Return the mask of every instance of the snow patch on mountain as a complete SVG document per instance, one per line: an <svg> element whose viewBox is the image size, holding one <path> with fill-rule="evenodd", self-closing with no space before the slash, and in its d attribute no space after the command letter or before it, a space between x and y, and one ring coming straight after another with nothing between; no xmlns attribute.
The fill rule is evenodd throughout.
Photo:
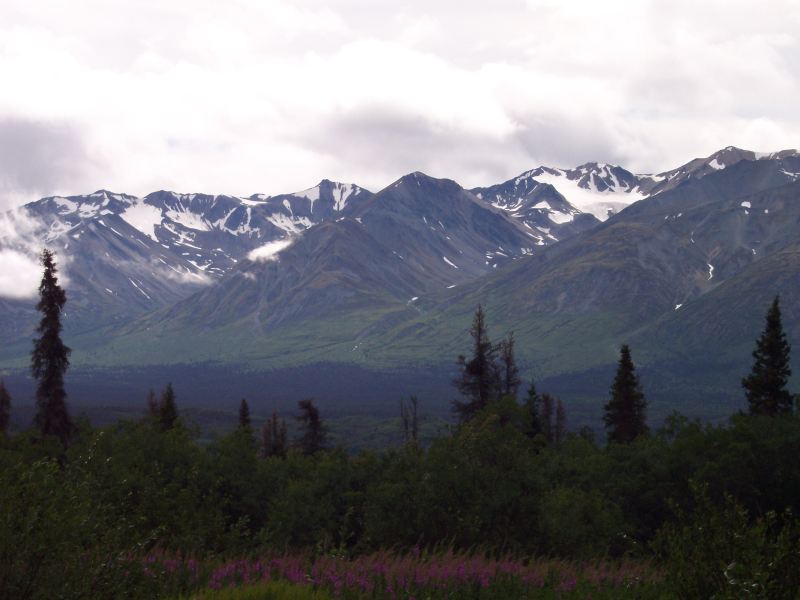
<svg viewBox="0 0 800 600"><path fill-rule="evenodd" d="M460 268L456 265L450 260L447 257L443 256L442 258L447 264L456 269L458 269Z"/></svg>
<svg viewBox="0 0 800 600"><path fill-rule="evenodd" d="M166 217L172 221L181 225L186 228L201 231L209 231L210 229L208 223L198 214L194 212L186 210L186 207L180 206L180 210L168 210L166 213Z"/></svg>
<svg viewBox="0 0 800 600"><path fill-rule="evenodd" d="M346 206L348 199L359 191L358 187L352 184L342 183L335 183L333 187L332 192L334 199L334 210L341 212Z"/></svg>
<svg viewBox="0 0 800 600"><path fill-rule="evenodd" d="M550 220L557 224L561 224L565 223L570 222L574 219L574 215L569 213L565 213L554 211L550 211L548 216Z"/></svg>
<svg viewBox="0 0 800 600"><path fill-rule="evenodd" d="M315 201L319 200L320 194L320 185L316 186L293 194L292 195L299 197L304 197L310 201L310 212L313 213L313 208Z"/></svg>
<svg viewBox="0 0 800 600"><path fill-rule="evenodd" d="M98 206L93 204L87 203L81 203L78 208L78 214L81 218L86 219L92 218L98 214L99 208Z"/></svg>
<svg viewBox="0 0 800 600"><path fill-rule="evenodd" d="M237 197L237 199L243 204L251 207L256 206L260 206L264 204L266 197L262 195L257 195L255 200L250 198Z"/></svg>
<svg viewBox="0 0 800 600"><path fill-rule="evenodd" d="M159 208L148 204L141 200L139 200L130 205L125 211L120 214L120 217L133 227L149 237L154 241L158 241L156 234L156 226L161 225L163 219L162 212Z"/></svg>
<svg viewBox="0 0 800 600"><path fill-rule="evenodd" d="M276 213L269 216L268 219L271 223L288 234L293 235L311 227L314 223L307 217L290 217L282 213Z"/></svg>
<svg viewBox="0 0 800 600"><path fill-rule="evenodd" d="M63 215L74 213L78 211L78 203L69 199L61 197L54 197L53 200L60 208L65 210L60 210L59 213Z"/></svg>
<svg viewBox="0 0 800 600"><path fill-rule="evenodd" d="M130 282L134 287L137 290L149 300L151 300L151 297L132 279L128 278Z"/></svg>
<svg viewBox="0 0 800 600"><path fill-rule="evenodd" d="M572 179L568 177L568 172L561 169L537 169L532 176L537 182L550 184L554 187L566 198L568 202L580 211L592 214L600 220L605 220L612 214L645 197L640 191L624 188L609 187L601 192L593 177L588 177L584 188L580 184L580 179ZM564 222L553 219L555 223Z"/></svg>
<svg viewBox="0 0 800 600"><path fill-rule="evenodd" d="M69 224L59 220L55 220L51 222L47 231L44 235L44 241L47 243L51 243L65 234L75 228Z"/></svg>

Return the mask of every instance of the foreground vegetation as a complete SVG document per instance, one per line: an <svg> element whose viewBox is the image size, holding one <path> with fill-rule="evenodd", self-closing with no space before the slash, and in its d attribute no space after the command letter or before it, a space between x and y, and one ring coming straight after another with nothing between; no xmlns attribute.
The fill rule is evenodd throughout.
<svg viewBox="0 0 800 600"><path fill-rule="evenodd" d="M207 446L196 443L190 429L180 425L165 431L153 416L97 430L82 426L67 451L56 439L21 433L0 443L0 596L18 598L83 597L151 597L199 592L211 583L211 575L197 578L154 576L146 561L154 556L210 568L231 561L297 557L304 578L313 574L313 564L356 565L393 547L396 562L419 553L426 561L445 560L440 548L450 548L465 566L474 554L508 558L527 568L549 562L525 557L553 557L575 566L577 582L586 576L586 564L651 566L649 580L679 597L739 597L746 585L750 597L793 598L800 586L800 529L795 515L800 508L800 417L737 417L726 427L703 426L675 416L664 429L629 444L600 445L571 433L559 444L547 444L541 435L529 437L522 406L498 400L450 436L437 439L427 450L410 443L400 448L351 456L339 449L306 454L291 448L285 457L259 458L254 433L245 426Z"/></svg>
<svg viewBox="0 0 800 600"><path fill-rule="evenodd" d="M485 556L446 552L428 556L413 553L403 556L381 552L350 560L334 557L319 557L315 560L295 557L229 561L218 564L204 573L193 564L194 570L178 560L167 561L167 570L173 573L183 571L182 578L207 580L207 588L196 594L196 598L257 597L271 589L291 590L300 597L329 594L338 598L479 598L570 597L586 598L587 593L602 597L613 592L619 598L648 596L656 599L664 589L658 573L648 566L628 562L619 564L587 563L581 565L552 560L537 561L526 564L508 559L495 559Z"/></svg>
<svg viewBox="0 0 800 600"><path fill-rule="evenodd" d="M40 305L43 317L31 362L38 384L36 430L6 436L10 398L0 382L0 598L137 598L177 596L201 598L706 598L797 598L800 586L800 417L785 386L791 371L776 298L755 351L753 373L743 381L752 414L735 416L726 427L707 426L674 415L654 434L646 424L646 402L627 346L623 346L605 417L609 444L598 445L590 432L567 433L563 403L530 387L523 403L516 401L520 382L514 358L513 334L496 346L489 341L480 306L473 321L473 354L460 357L461 375L454 383L464 397L453 405L461 423L448 435L421 446L416 398L400 406L405 444L399 448L348 455L343 449L328 449L326 425L312 399L299 401L301 436L290 444L286 423L275 414L256 437L246 400L241 400L238 429L206 445L180 418L175 390L168 384L159 401L151 392L144 417L99 429L69 419L63 383L70 350L59 341L64 297L56 282L52 255L45 252Z"/></svg>

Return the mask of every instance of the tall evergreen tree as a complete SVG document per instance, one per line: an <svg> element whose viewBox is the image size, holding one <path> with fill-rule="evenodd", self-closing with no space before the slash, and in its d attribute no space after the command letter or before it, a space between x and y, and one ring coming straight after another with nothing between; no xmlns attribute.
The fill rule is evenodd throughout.
<svg viewBox="0 0 800 600"><path fill-rule="evenodd" d="M457 362L461 371L460 375L452 383L465 398L465 401L453 400L454 411L463 423L468 421L486 406L496 396L499 386L499 374L496 359L496 348L488 338L484 312L480 304L475 313L470 333L473 341L473 349L472 356L468 359L463 355L459 356Z"/></svg>
<svg viewBox="0 0 800 600"><path fill-rule="evenodd" d="M648 432L646 421L646 401L633 363L628 345L622 345L616 375L610 390L611 398L605 406L604 420L607 430L609 442L624 443L629 443Z"/></svg>
<svg viewBox="0 0 800 600"><path fill-rule="evenodd" d="M519 375L519 370L516 364L514 351L515 343L513 332L510 332L506 338L499 345L499 351L501 386L501 396L511 396L516 399L521 382Z"/></svg>
<svg viewBox="0 0 800 600"><path fill-rule="evenodd" d="M543 426L541 414L541 398L537 392L534 381L530 381L525 401L525 406L528 418L527 429L527 435L531 438L543 433Z"/></svg>
<svg viewBox="0 0 800 600"><path fill-rule="evenodd" d="M159 404L154 391L150 389L147 396L147 413L149 417L156 419L159 417L160 413L159 408Z"/></svg>
<svg viewBox="0 0 800 600"><path fill-rule="evenodd" d="M550 395L546 393L541 396L541 416L542 432L548 444L552 444L554 441L554 427L553 423L555 414L555 399Z"/></svg>
<svg viewBox="0 0 800 600"><path fill-rule="evenodd" d="M752 354L754 361L751 373L742 380L751 414L767 415L771 416L792 411L792 397L786 388L791 372L789 364L790 348L782 327L779 299L776 295L766 317L765 328Z"/></svg>
<svg viewBox="0 0 800 600"><path fill-rule="evenodd" d="M238 423L240 428L249 428L251 424L250 412L248 403L247 403L246 399L242 398L239 408L238 417Z"/></svg>
<svg viewBox="0 0 800 600"><path fill-rule="evenodd" d="M564 440L566 433L566 412L560 399L556 399L555 419L554 432L554 443L559 444Z"/></svg>
<svg viewBox="0 0 800 600"><path fill-rule="evenodd" d="M44 435L55 435L65 444L75 429L68 412L64 384L64 375L69 365L69 355L71 351L61 340L61 313L66 302L66 294L58 283L56 266L53 253L45 248L41 255L41 262L44 268L43 276L39 288L40 299L36 307L42 315L37 331L39 337L34 340L34 346L31 357L31 373L37 381L36 396L37 412L35 418L35 424Z"/></svg>
<svg viewBox="0 0 800 600"><path fill-rule="evenodd" d="M163 392L159 405L159 423L162 431L167 431L175 428L178 423L178 412L176 402L176 396L172 385L170 381Z"/></svg>
<svg viewBox="0 0 800 600"><path fill-rule="evenodd" d="M279 419L277 413L273 412L271 417L262 427L261 434L262 438L261 449L261 454L262 458L267 458L273 456L284 458L287 452L287 431L285 419Z"/></svg>
<svg viewBox="0 0 800 600"><path fill-rule="evenodd" d="M10 417L11 397L2 379L0 379L0 436L6 435L9 427Z"/></svg>
<svg viewBox="0 0 800 600"><path fill-rule="evenodd" d="M314 400L310 398L298 401L298 406L300 413L297 418L303 429L303 434L298 443L305 455L312 455L326 448L327 442L327 430L320 416L319 410L314 404Z"/></svg>
<svg viewBox="0 0 800 600"><path fill-rule="evenodd" d="M418 442L418 399L415 395L411 395L407 405L404 399L400 401L400 408L401 420L403 427L405 443L416 445Z"/></svg>

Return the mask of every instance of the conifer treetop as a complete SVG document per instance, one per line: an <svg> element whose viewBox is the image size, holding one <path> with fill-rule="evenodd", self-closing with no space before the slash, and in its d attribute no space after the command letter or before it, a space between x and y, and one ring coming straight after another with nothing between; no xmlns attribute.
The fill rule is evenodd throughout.
<svg viewBox="0 0 800 600"><path fill-rule="evenodd" d="M646 423L646 401L635 368L628 344L623 344L620 349L620 356L615 377L610 390L610 400L605 406L604 422L608 431L608 442L625 443L630 443L638 437L647 433L648 429Z"/></svg>
<svg viewBox="0 0 800 600"><path fill-rule="evenodd" d="M765 327L752 354L754 360L751 372L742 382L751 414L773 416L779 414L791 412L793 399L786 386L791 373L790 362L790 347L783 330L779 298L776 295L766 315Z"/></svg>

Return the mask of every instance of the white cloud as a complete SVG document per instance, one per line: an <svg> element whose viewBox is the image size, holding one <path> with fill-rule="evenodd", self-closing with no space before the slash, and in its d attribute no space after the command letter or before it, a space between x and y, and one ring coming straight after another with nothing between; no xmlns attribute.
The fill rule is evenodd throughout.
<svg viewBox="0 0 800 600"><path fill-rule="evenodd" d="M0 297L18 299L32 298L36 295L41 277L41 269L36 258L24 253L8 249L0 249L0 264L2 268L0 272Z"/></svg>
<svg viewBox="0 0 800 600"><path fill-rule="evenodd" d="M423 170L471 185L492 184L541 163L571 166L590 160L617 162L639 171L663 170L730 144L766 151L799 145L800 119L795 100L800 96L800 0L751 1L621 0L607 3L551 0L435 1L410 0L400 5L344 0L133 1L64 3L59 0L7 0L0 5L0 121L28 124L27 142L0 129L0 148L29 144L15 161L0 161L0 208L49 193L70 194L106 188L142 195L157 188L237 194L277 193L304 188L324 177L349 181L377 190L405 172Z"/></svg>
<svg viewBox="0 0 800 600"><path fill-rule="evenodd" d="M294 241L294 239L284 239L286 240L281 240L270 242L251 251L248 255L249 260L262 262L277 261L279 253L289 247Z"/></svg>
<svg viewBox="0 0 800 600"><path fill-rule="evenodd" d="M70 282L68 273L70 262L69 255L65 252L60 252L57 244L44 242L43 237L46 227L23 208L17 208L0 214L0 297L11 298L30 298L36 295L43 268L40 263L40 252L47 245L55 254L59 283L67 289Z"/></svg>
<svg viewBox="0 0 800 600"><path fill-rule="evenodd" d="M35 253L39 251L36 232L41 226L39 222L28 214L27 210L22 208L8 211L0 214L0 245L7 246L19 246L26 248Z"/></svg>
<svg viewBox="0 0 800 600"><path fill-rule="evenodd" d="M203 272L179 272L170 268L165 268L155 263L150 267L158 271L163 278L183 284L210 285L216 281Z"/></svg>

